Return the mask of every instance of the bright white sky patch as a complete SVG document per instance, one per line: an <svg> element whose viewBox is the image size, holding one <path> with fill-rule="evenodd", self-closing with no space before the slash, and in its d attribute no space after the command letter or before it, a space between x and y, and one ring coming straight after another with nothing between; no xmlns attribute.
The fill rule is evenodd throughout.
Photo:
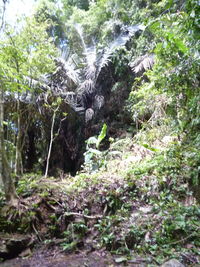
<svg viewBox="0 0 200 267"><path fill-rule="evenodd" d="M10 0L6 7L6 12L5 21L10 24L14 25L16 22L17 18L23 15L30 16L33 12L34 8L33 7L35 4L35 0Z"/></svg>

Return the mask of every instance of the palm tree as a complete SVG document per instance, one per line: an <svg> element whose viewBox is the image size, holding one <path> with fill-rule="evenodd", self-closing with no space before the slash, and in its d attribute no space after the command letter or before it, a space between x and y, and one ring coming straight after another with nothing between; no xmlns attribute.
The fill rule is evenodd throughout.
<svg viewBox="0 0 200 267"><path fill-rule="evenodd" d="M53 80L57 82L55 78L56 76L60 78L64 76L63 83L60 87L61 91L60 93L66 95L66 100L69 99L68 101L71 105L76 107L78 112L80 109L81 111L85 110L86 122L90 121L94 116L96 111L102 108L104 104L104 97L102 93L100 93L97 87L97 82L100 75L102 71L110 62L112 57L117 50L125 45L135 33L144 29L143 25L127 26L123 26L123 27L107 45L102 48L97 48L102 46L98 44L98 47L94 40L90 41L89 38L84 36L84 31L80 24L75 24L74 27L76 34L76 39L78 33L79 44L77 45L74 44L73 48L75 52L71 55L68 54L67 58L64 57L58 60L58 64L62 65L62 71L59 69L55 72ZM71 101L71 95L68 90L70 88L74 88L73 95L74 93L73 101ZM76 86L74 87L72 85L72 84ZM64 53L65 55L68 53Z"/></svg>

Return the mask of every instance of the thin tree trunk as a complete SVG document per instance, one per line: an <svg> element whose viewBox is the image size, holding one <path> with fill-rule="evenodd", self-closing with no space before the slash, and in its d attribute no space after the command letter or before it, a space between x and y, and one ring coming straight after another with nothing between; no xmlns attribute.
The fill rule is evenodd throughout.
<svg viewBox="0 0 200 267"><path fill-rule="evenodd" d="M56 113L58 109L58 108L55 110L54 111L52 121L51 130L51 134L49 147L47 159L45 174L45 178L47 177L48 173L49 166L49 162L51 154L53 139L53 134L55 121Z"/></svg>
<svg viewBox="0 0 200 267"><path fill-rule="evenodd" d="M3 127L4 115L4 97L3 93L2 84L0 84L1 85L0 92L0 175L3 182L5 195L7 203L8 203L11 205L16 206L18 202L18 197L16 193L15 187L11 176L11 170L7 160L5 151L4 146L4 131Z"/></svg>
<svg viewBox="0 0 200 267"><path fill-rule="evenodd" d="M15 166L15 173L17 176L22 174L23 172L22 155L21 151L22 149L21 144L22 140L21 135L22 137L21 129L21 125L20 102L18 98L17 103L17 127L18 131L16 141L16 149Z"/></svg>
<svg viewBox="0 0 200 267"><path fill-rule="evenodd" d="M3 125L4 117L4 99L3 84L1 80L0 81L0 177L2 180L4 186L4 190L7 203L15 207L18 203L18 197L16 193L15 187L11 176L11 170L7 160L6 155L4 144L4 129ZM0 33L3 29L4 23L4 17L7 0L4 0L3 13L1 20Z"/></svg>
<svg viewBox="0 0 200 267"><path fill-rule="evenodd" d="M8 203L13 206L16 206L18 203L18 197L16 193L15 187L11 176L11 170L7 160L5 152L3 154L3 170L2 179L4 186L5 195L7 203Z"/></svg>
<svg viewBox="0 0 200 267"><path fill-rule="evenodd" d="M3 172L3 142L4 138L3 125L3 119L4 115L3 112L4 114L3 107L3 95L2 88L0 88L1 92L0 90L0 177L3 182L2 174Z"/></svg>

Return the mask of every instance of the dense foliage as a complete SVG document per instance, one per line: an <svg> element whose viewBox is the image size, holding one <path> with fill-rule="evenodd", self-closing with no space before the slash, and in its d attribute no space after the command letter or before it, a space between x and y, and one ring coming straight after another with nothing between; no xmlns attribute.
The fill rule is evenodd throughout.
<svg viewBox="0 0 200 267"><path fill-rule="evenodd" d="M200 43L199 14L200 8L198 0L179 1L121 0L70 0L66 1L42 0L37 2L34 14L31 18L22 19L22 26L15 28L5 24L3 37L0 43L0 52L1 115L0 119L1 131L0 149L4 157L0 157L0 166L4 166L4 170L1 174L5 181L4 175L5 169L14 175L16 190L12 195L27 200L27 206L19 210L5 212L0 223L0 230L23 233L35 232L40 241L44 239L61 238L61 245L64 251L71 251L91 242L92 250L104 247L114 253L127 256L118 258L118 262L125 262L132 259L132 252L142 255L149 255L151 263L159 264L172 255L186 264L198 264L199 259L200 233L199 219L200 215L200 151L200 58L199 49ZM4 199L9 193L4 183L4 193L2 192L1 205L5 206ZM10 221L10 231L6 223L7 217L16 219L14 223ZM45 210L43 215L40 210Z"/></svg>

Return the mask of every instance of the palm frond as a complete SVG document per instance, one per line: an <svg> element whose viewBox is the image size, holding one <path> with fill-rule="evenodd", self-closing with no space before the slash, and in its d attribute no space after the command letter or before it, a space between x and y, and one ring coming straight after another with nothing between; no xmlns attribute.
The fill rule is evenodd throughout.
<svg viewBox="0 0 200 267"><path fill-rule="evenodd" d="M126 44L136 32L143 29L143 26L141 25L136 25L134 26L128 26L124 27L124 28L120 34L118 34L116 38L111 42L110 43L107 48L103 49L99 56L97 63L97 70L96 79L97 79L103 67L104 68L110 62L111 58L111 57L115 51Z"/></svg>
<svg viewBox="0 0 200 267"><path fill-rule="evenodd" d="M154 64L155 60L154 59L154 55L152 54L148 55L146 55L136 58L136 60L135 60L129 64L129 65L134 73L137 74L145 71L149 69L151 69Z"/></svg>
<svg viewBox="0 0 200 267"><path fill-rule="evenodd" d="M86 55L87 65L85 71L85 75L87 79L90 79L95 80L96 70L96 58L97 56L96 47L94 46L88 48L85 57Z"/></svg>
<svg viewBox="0 0 200 267"><path fill-rule="evenodd" d="M87 78L85 79L95 80L96 69L96 65L97 55L96 47L94 44L90 45L89 45L85 42L83 30L80 24L75 24L74 26L78 34L82 44L82 51L83 49L82 55L85 56L81 59L84 60L85 58L84 66L85 64L84 72L84 76Z"/></svg>
<svg viewBox="0 0 200 267"><path fill-rule="evenodd" d="M33 89L40 88L44 90L48 90L51 88L48 85L49 82L47 76L44 75L39 78L41 79L37 79L37 80L31 77L25 76L23 76L24 85L25 83L28 87Z"/></svg>
<svg viewBox="0 0 200 267"><path fill-rule="evenodd" d="M67 61L66 61L61 58L57 61L59 61L59 66L56 71L56 72L60 71L66 74L64 76L65 82L72 82L77 85L80 81L79 76L79 71L75 64L73 60L73 56L72 56L70 57L69 57Z"/></svg>
<svg viewBox="0 0 200 267"><path fill-rule="evenodd" d="M103 106L105 102L105 99L103 95L96 95L94 99L94 104L93 104L95 109L100 110Z"/></svg>
<svg viewBox="0 0 200 267"><path fill-rule="evenodd" d="M78 34L82 44L83 52L84 53L86 53L87 48L83 35L83 29L81 25L77 23L75 23L74 26L75 29Z"/></svg>
<svg viewBox="0 0 200 267"><path fill-rule="evenodd" d="M78 89L79 94L80 93L87 92L88 94L92 94L94 90L95 86L95 84L93 80L92 79L88 79L84 81Z"/></svg>
<svg viewBox="0 0 200 267"><path fill-rule="evenodd" d="M87 123L92 120L92 119L94 116L94 110L92 108L88 108L85 113L85 122Z"/></svg>

